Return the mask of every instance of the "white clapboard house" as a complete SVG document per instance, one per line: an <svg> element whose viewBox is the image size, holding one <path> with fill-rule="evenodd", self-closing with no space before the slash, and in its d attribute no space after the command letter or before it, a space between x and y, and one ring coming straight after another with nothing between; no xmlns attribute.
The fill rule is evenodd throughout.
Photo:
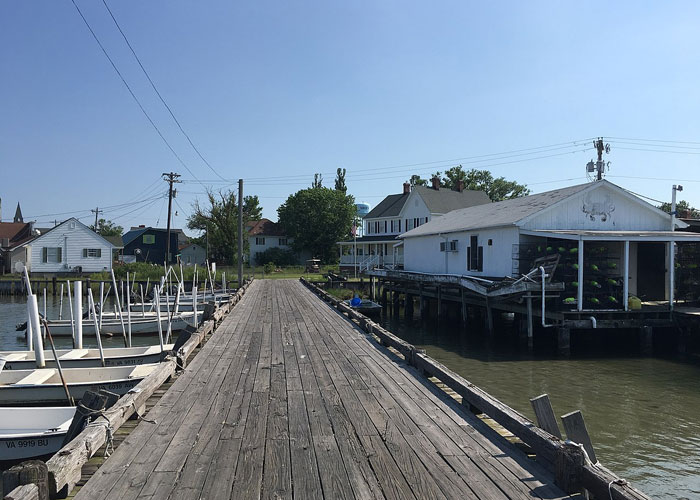
<svg viewBox="0 0 700 500"><path fill-rule="evenodd" d="M69 273L110 271L112 267L112 256L115 245L90 229L75 218L70 218L45 232L26 245L31 249L28 253L31 257L30 266L31 271L35 273Z"/></svg>
<svg viewBox="0 0 700 500"><path fill-rule="evenodd" d="M340 253L340 268L344 271L351 271L355 269L362 272L378 267L384 267L392 269L401 268L404 259L401 241L397 239L399 234L428 223L435 218L457 209L490 203L490 199L483 191L465 190L461 185L454 190L439 187L439 180L434 178L431 187L423 186L412 186L408 183L404 183L402 193L389 195L363 218L363 235L354 239L338 242Z"/></svg>
<svg viewBox="0 0 700 500"><path fill-rule="evenodd" d="M432 274L453 274L500 280L508 276L516 278L536 267L536 262L552 257L557 263L552 280L566 284L560 300L579 310L592 308L627 309L630 294L648 301L673 301L677 289L696 295L698 248L700 235L674 230L687 227L685 223L677 219L672 223L671 216L624 189L606 180L601 180L500 202L480 205L453 211L400 235L404 248L404 270Z"/></svg>

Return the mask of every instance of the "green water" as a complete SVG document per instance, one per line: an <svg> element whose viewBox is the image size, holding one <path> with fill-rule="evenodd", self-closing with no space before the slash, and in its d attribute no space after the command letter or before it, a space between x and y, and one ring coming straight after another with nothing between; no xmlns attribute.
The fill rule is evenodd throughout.
<svg viewBox="0 0 700 500"><path fill-rule="evenodd" d="M394 318L382 318L385 327L407 341L426 350L427 354L439 361L534 421L529 398L545 393L549 394L557 417L578 409L583 413L599 462L654 498L700 498L700 365L679 360L629 356L607 357L601 354L600 347L564 360L548 351L529 354L505 335L487 343L481 333L466 335L458 320L431 324Z"/></svg>

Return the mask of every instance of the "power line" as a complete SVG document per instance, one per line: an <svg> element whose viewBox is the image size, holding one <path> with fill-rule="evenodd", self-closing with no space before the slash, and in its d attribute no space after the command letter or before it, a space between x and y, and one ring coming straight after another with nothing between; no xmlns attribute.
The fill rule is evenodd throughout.
<svg viewBox="0 0 700 500"><path fill-rule="evenodd" d="M654 152L660 153L681 154L696 155L700 155L700 152L684 151L674 151L654 149L644 148L632 148L620 146L617 146L616 149L627 150L637 151Z"/></svg>
<svg viewBox="0 0 700 500"><path fill-rule="evenodd" d="M125 79L108 53L80 9L75 0L71 0L72 4L74 5L80 16L104 54L117 74L144 115L166 145L179 162L192 176L196 180L205 187L188 167L179 155L178 155L151 118Z"/></svg>
<svg viewBox="0 0 700 500"><path fill-rule="evenodd" d="M213 173L223 180L227 180L216 171L212 166L204 157L183 128L170 107L160 93L125 34L105 0L102 0L114 23L124 39L132 54L160 100L165 107L176 124L191 146L200 158L209 168Z"/></svg>
<svg viewBox="0 0 700 500"><path fill-rule="evenodd" d="M694 141L685 141L669 140L647 139L632 138L616 137L612 137L608 136L608 139L613 140L635 141L652 142L668 143L681 144L693 144L700 145L700 142Z"/></svg>

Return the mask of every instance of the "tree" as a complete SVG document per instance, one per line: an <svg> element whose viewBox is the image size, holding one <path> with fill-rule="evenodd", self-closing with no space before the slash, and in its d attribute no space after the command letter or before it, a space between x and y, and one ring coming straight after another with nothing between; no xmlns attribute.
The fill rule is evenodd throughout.
<svg viewBox="0 0 700 500"><path fill-rule="evenodd" d="M322 186L323 177L320 173L316 173L315 175L314 173L314 179L312 184L312 188L321 188Z"/></svg>
<svg viewBox="0 0 700 500"><path fill-rule="evenodd" d="M215 193L208 190L207 195L208 207L202 207L197 199L193 204L193 213L188 219L187 225L190 229L202 231L206 234L198 238L201 245L208 239L209 259L225 265L232 265L237 263L238 242L238 205L236 192L228 191ZM243 222L244 226L248 221L261 219L262 209L257 196L245 196L243 200ZM244 253L248 251L248 240L244 236L243 247Z"/></svg>
<svg viewBox="0 0 700 500"><path fill-rule="evenodd" d="M427 180L422 178L418 175L414 173L408 181L412 187L417 186L426 186L428 182Z"/></svg>
<svg viewBox="0 0 700 500"><path fill-rule="evenodd" d="M346 168L337 168L335 183L335 190L343 193L347 193L347 187L345 183Z"/></svg>
<svg viewBox="0 0 700 500"><path fill-rule="evenodd" d="M682 200L676 203L676 216L679 217L700 218L700 210L693 207L686 200ZM670 214L671 212L671 203L662 203L658 208Z"/></svg>
<svg viewBox="0 0 700 500"><path fill-rule="evenodd" d="M123 233L123 227L115 224L114 222L103 219L99 219L98 224L97 233L102 236L121 236ZM93 231L95 231L95 227L94 224L88 227Z"/></svg>
<svg viewBox="0 0 700 500"><path fill-rule="evenodd" d="M289 237L293 238L293 248L297 251L309 251L314 256L327 263L337 260L336 242L349 236L353 220L356 210L353 197L337 190L321 187L314 187L302 190L290 196L278 209L278 216L279 222Z"/></svg>
<svg viewBox="0 0 700 500"><path fill-rule="evenodd" d="M465 171L461 165L448 169L442 176L441 172L437 172L432 176L440 178L440 186L449 189L455 189L461 179L464 184L464 189L484 191L493 202L498 201L525 196L529 194L530 190L525 186L514 181L509 181L502 177L494 178L492 174L487 170L482 170L472 169ZM409 182L413 185L426 185L427 181L414 174Z"/></svg>

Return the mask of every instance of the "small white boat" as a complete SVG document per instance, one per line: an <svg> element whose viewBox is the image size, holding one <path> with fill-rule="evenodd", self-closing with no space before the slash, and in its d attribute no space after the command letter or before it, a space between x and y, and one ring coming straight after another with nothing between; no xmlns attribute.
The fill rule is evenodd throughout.
<svg viewBox="0 0 700 500"><path fill-rule="evenodd" d="M152 313L143 317L132 312L131 325L132 335L158 333L158 322L160 318L162 332L167 331L168 320L169 316L166 314L156 315ZM103 314L103 320L100 329L100 334L122 335L122 323L113 313ZM49 320L48 324L52 337L72 337L72 327L71 320ZM187 326L193 324L194 313L192 311L179 313L172 316L171 325L172 331L184 330ZM83 319L83 336L95 336L95 331L93 321L89 319ZM201 323L204 311L198 311L197 318L197 324ZM124 320L124 329L128 328L126 314Z"/></svg>
<svg viewBox="0 0 700 500"><path fill-rule="evenodd" d="M0 374L0 406L21 406L59 404L66 403L66 396L58 369L54 368L46 368L31 370L3 370ZM102 389L121 395L125 394L135 386L156 368L159 364L143 364L145 365L98 368L72 368L62 369L69 392L76 402L81 399L86 391L98 392Z"/></svg>
<svg viewBox="0 0 700 500"><path fill-rule="evenodd" d="M174 344L165 344L162 353L159 345L116 348L104 348L105 366L132 366L160 362L166 353L172 350ZM99 349L93 348L89 349L58 349L56 352L62 368L77 368L98 367L102 366ZM23 370L36 368L35 351L0 351L0 359L5 361L5 370ZM51 350L44 350L46 367L55 367L56 364Z"/></svg>
<svg viewBox="0 0 700 500"><path fill-rule="evenodd" d="M24 460L53 454L60 449L75 413L75 407L14 408L0 408L0 461Z"/></svg>

